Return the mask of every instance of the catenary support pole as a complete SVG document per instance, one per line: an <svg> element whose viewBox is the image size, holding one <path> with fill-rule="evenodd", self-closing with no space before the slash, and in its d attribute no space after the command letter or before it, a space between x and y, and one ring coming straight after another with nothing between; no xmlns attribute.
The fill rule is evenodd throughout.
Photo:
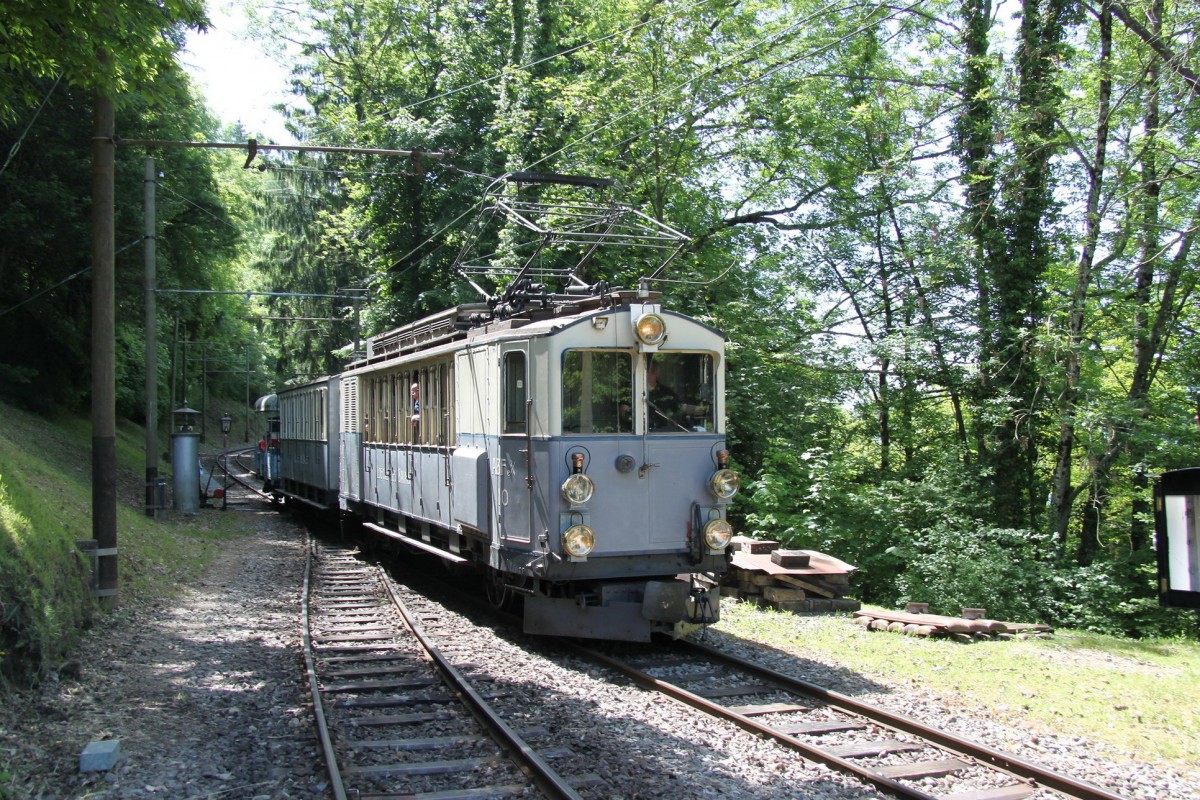
<svg viewBox="0 0 1200 800"><path fill-rule="evenodd" d="M117 560L115 424L115 348L114 245L114 108L112 99L97 91L94 103L94 134L92 142L92 322L91 326L92 478L93 537L97 543L97 593L102 607L115 608L118 587Z"/></svg>
<svg viewBox="0 0 1200 800"><path fill-rule="evenodd" d="M157 334L156 305L156 232L155 195L156 179L155 160L148 156L144 161L144 204L145 226L144 242L145 252L144 274L145 334L145 480L146 516L155 517L159 500L157 490L158 473L157 424Z"/></svg>

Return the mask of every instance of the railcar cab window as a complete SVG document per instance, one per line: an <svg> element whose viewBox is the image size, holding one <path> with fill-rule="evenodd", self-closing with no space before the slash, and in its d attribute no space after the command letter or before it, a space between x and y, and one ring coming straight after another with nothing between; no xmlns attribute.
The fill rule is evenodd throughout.
<svg viewBox="0 0 1200 800"><path fill-rule="evenodd" d="M562 422L564 434L633 434L632 359L630 353L623 351L569 350L564 353L562 376Z"/></svg>
<svg viewBox="0 0 1200 800"><path fill-rule="evenodd" d="M703 433L716 431L714 400L715 392L714 360L711 354L666 352L646 355L646 377L647 427L649 433Z"/></svg>

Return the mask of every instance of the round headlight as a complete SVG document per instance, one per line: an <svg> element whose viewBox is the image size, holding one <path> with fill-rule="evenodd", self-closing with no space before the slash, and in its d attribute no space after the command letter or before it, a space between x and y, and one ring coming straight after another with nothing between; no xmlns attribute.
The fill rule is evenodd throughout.
<svg viewBox="0 0 1200 800"><path fill-rule="evenodd" d="M593 550L595 542L594 534L591 528L582 524L576 524L567 529L563 535L563 548L569 556L576 558L584 558Z"/></svg>
<svg viewBox="0 0 1200 800"><path fill-rule="evenodd" d="M711 492L717 499L726 501L732 499L740 489L740 476L731 469L720 469L713 473L709 482L709 488Z"/></svg>
<svg viewBox="0 0 1200 800"><path fill-rule="evenodd" d="M666 327L664 319L657 314L647 313L638 318L635 325L635 331L639 340L649 346L656 346L662 343L666 337Z"/></svg>
<svg viewBox="0 0 1200 800"><path fill-rule="evenodd" d="M704 526L704 540L707 547L711 550L723 550L729 543L733 535L733 530L731 525L725 519L712 519Z"/></svg>
<svg viewBox="0 0 1200 800"><path fill-rule="evenodd" d="M562 485L562 498L572 505L580 505L588 503L593 495L595 487L592 479L583 473L576 473L569 476Z"/></svg>

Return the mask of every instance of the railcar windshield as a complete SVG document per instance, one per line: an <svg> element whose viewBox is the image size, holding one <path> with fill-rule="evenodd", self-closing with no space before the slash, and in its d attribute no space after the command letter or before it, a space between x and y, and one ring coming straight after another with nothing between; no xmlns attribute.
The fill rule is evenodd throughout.
<svg viewBox="0 0 1200 800"><path fill-rule="evenodd" d="M635 363L643 372L641 402L635 402L633 387L634 358L629 351L581 350L567 350L563 356L562 381L562 422L564 434L635 434L642 425L646 433L657 434L705 433L716 431L714 356L709 353L660 352Z"/></svg>
<svg viewBox="0 0 1200 800"><path fill-rule="evenodd" d="M563 396L562 420L564 433L599 434L633 434L632 395L632 358L629 352L620 351L570 350L565 353L562 374Z"/></svg>
<svg viewBox="0 0 1200 800"><path fill-rule="evenodd" d="M647 426L650 433L703 433L716 431L715 414L715 380L713 356L705 353L688 353L661 352L646 356Z"/></svg>

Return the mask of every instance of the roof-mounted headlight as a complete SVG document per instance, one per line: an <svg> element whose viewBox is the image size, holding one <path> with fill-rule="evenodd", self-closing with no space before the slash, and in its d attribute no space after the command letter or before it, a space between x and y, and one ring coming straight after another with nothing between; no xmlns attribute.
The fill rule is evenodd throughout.
<svg viewBox="0 0 1200 800"><path fill-rule="evenodd" d="M709 479L709 490L718 500L725 501L731 500L740 489L740 476L731 469L718 469Z"/></svg>
<svg viewBox="0 0 1200 800"><path fill-rule="evenodd" d="M569 476L562 485L561 490L563 499L571 505L583 505L590 501L594 493L595 488L594 481L584 473L576 473Z"/></svg>
<svg viewBox="0 0 1200 800"><path fill-rule="evenodd" d="M589 526L582 524L576 524L568 528L563 534L562 541L564 550L569 557L579 559L585 558L592 552L595 542L594 532Z"/></svg>
<svg viewBox="0 0 1200 800"><path fill-rule="evenodd" d="M635 333L638 339L646 346L657 347L665 341L667 333L665 321L661 316L655 313L645 313L638 318L635 324Z"/></svg>
<svg viewBox="0 0 1200 800"><path fill-rule="evenodd" d="M724 550L728 545L733 535L733 529L729 522L723 519L714 519L705 524L703 533L705 544L709 550L716 551Z"/></svg>

